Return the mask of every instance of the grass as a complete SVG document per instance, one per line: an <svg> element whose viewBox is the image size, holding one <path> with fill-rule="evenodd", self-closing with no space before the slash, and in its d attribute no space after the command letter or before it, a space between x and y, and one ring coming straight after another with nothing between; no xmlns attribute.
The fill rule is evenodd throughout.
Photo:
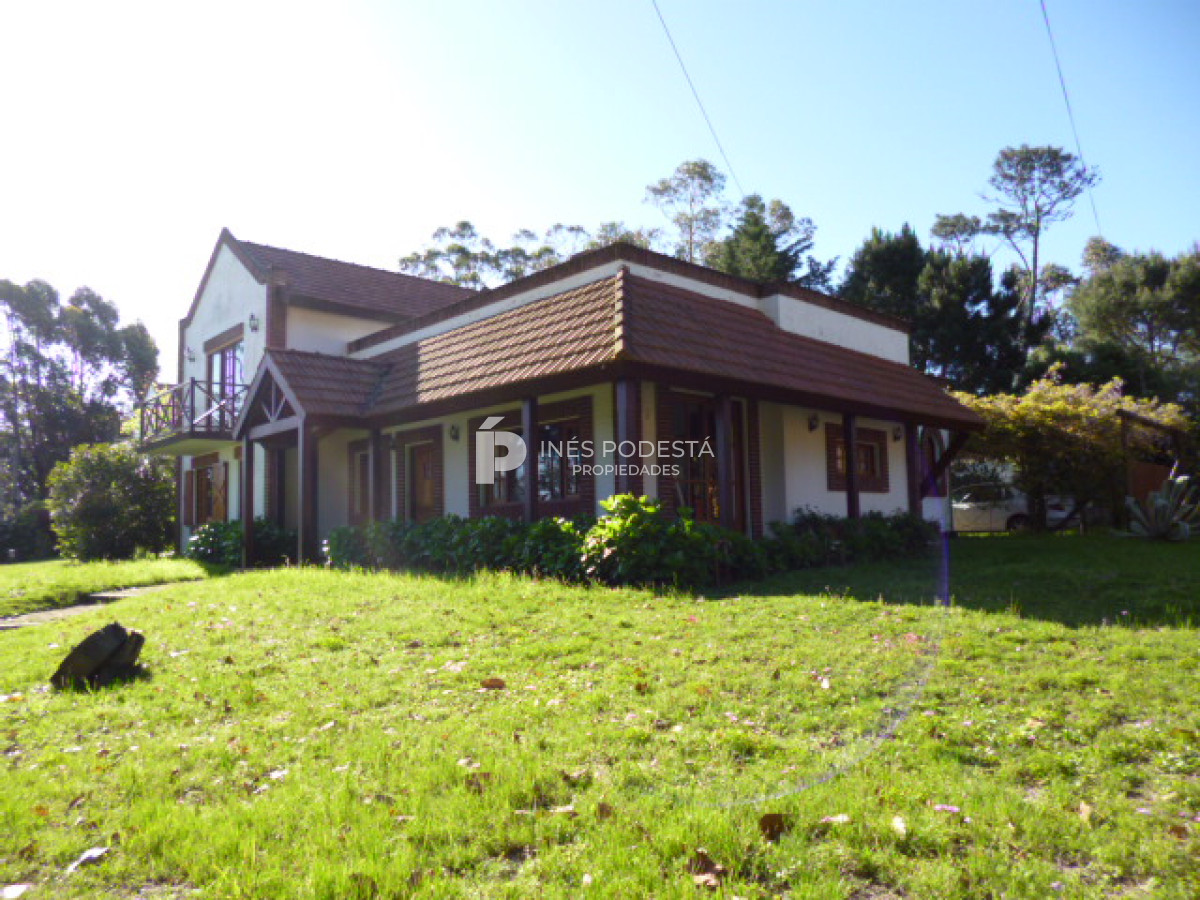
<svg viewBox="0 0 1200 900"><path fill-rule="evenodd" d="M206 578L206 570L194 561L178 559L146 559L126 562L94 562L82 563L66 560L56 560L6 565L0 566L0 617L9 616L68 606L82 602L89 594L110 590Z"/></svg>
<svg viewBox="0 0 1200 900"><path fill-rule="evenodd" d="M919 602L936 591L937 566L929 562L807 573L706 598L567 587L499 576L460 581L300 570L249 573L136 598L67 621L0 634L0 760L0 883L34 882L37 897L185 897L252 898L457 897L694 897L707 879L726 896L820 898L1193 897L1200 893L1200 710L1196 631L1186 623L1200 596L1196 549L1094 538L956 540L953 582L960 606L948 613ZM40 687L70 644L113 616L145 632L152 679L91 694L53 694ZM100 864L64 874L85 849L111 847ZM782 834L759 830L766 812L783 816Z"/></svg>

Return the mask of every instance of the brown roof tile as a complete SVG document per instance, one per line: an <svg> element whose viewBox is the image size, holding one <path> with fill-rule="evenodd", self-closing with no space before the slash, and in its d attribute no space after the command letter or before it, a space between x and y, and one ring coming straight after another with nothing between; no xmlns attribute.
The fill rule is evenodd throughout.
<svg viewBox="0 0 1200 900"><path fill-rule="evenodd" d="M935 381L906 366L785 331L760 311L620 273L362 361L295 351L269 351L306 412L338 415L385 414L425 404L623 360L739 383L767 385L803 402L827 402L861 411L893 412L934 423L970 428L980 425L978 417L949 396Z"/></svg>
<svg viewBox="0 0 1200 900"><path fill-rule="evenodd" d="M360 360L295 350L270 349L265 352L275 365L284 382L293 392L303 411L311 415L363 415L389 366L372 360Z"/></svg>
<svg viewBox="0 0 1200 900"><path fill-rule="evenodd" d="M419 318L476 293L467 288L362 265L314 256L304 253L238 240L238 247L255 262L264 276L273 269L283 274L292 294L349 308L375 316L382 315L393 320Z"/></svg>
<svg viewBox="0 0 1200 900"><path fill-rule="evenodd" d="M934 381L910 367L782 330L763 312L735 304L677 290L634 277L626 278L627 303L630 313L625 335L630 358L645 363L785 389L854 406L898 411L927 419L971 427L982 424L977 416L952 398Z"/></svg>
<svg viewBox="0 0 1200 900"><path fill-rule="evenodd" d="M374 358L391 366L373 411L387 411L584 368L613 360L615 356L617 307L620 295L620 276L604 279L414 343Z"/></svg>

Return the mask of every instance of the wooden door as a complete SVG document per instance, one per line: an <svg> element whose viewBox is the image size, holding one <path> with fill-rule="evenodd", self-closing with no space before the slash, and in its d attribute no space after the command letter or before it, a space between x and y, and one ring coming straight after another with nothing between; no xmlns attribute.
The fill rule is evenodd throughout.
<svg viewBox="0 0 1200 900"><path fill-rule="evenodd" d="M435 466L435 447L433 443L410 445L409 452L408 479L408 493L410 500L410 520L419 523L437 517Z"/></svg>

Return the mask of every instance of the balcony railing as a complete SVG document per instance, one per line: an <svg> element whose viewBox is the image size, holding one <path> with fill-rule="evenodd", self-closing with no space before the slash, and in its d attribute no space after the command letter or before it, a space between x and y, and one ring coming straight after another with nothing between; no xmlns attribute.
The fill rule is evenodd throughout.
<svg viewBox="0 0 1200 900"><path fill-rule="evenodd" d="M194 379L168 387L140 405L141 443L163 445L178 439L232 440L234 424L244 402L248 386L243 384L211 384Z"/></svg>

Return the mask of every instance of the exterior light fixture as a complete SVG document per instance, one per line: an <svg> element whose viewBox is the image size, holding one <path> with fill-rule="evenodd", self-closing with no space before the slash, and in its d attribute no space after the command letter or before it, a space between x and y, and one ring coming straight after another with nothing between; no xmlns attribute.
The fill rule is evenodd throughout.
<svg viewBox="0 0 1200 900"><path fill-rule="evenodd" d="M812 413L808 419L808 430L812 432L817 430L820 423L820 419L818 413Z"/></svg>
<svg viewBox="0 0 1200 900"><path fill-rule="evenodd" d="M193 349L189 346L188 346L185 353L187 361L190 363L194 363L196 360L196 355Z"/></svg>
<svg viewBox="0 0 1200 900"><path fill-rule="evenodd" d="M903 439L904 431L903 426L900 425L896 425L893 430L892 437L893 437L893 441L898 442Z"/></svg>
<svg viewBox="0 0 1200 900"><path fill-rule="evenodd" d="M252 333L256 333L259 331L260 323L258 316L252 312L249 317L248 323L249 329Z"/></svg>
<svg viewBox="0 0 1200 900"><path fill-rule="evenodd" d="M458 425L453 424L449 426L449 435L452 441L459 442L460 435L460 431Z"/></svg>

